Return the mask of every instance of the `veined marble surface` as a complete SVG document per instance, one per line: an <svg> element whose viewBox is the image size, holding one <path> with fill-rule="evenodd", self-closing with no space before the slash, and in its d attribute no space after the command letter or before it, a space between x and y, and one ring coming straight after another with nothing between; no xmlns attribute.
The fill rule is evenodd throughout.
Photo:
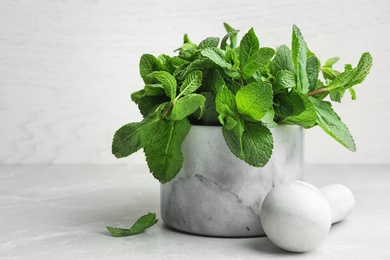
<svg viewBox="0 0 390 260"><path fill-rule="evenodd" d="M128 227L140 216L148 212L156 212L159 219L159 198L160 184L151 177L145 164L129 166L110 166L62 165L0 166L0 259L149 259L277 259L281 258L296 259L379 259L390 259L390 250L388 246L390 241L390 165L309 165L305 167L305 180L319 187L332 183L342 183L352 190L356 198L356 209L346 220L332 226L331 230L325 241L313 250L302 254L289 253L278 248L265 237L243 238L220 238L199 236L178 232L165 226L161 220L155 226L143 233L132 237L114 238L105 229L105 225Z"/></svg>

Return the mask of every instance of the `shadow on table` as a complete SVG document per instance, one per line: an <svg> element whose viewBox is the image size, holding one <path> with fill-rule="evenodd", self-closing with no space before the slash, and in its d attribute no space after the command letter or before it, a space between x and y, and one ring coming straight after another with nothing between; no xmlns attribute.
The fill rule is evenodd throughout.
<svg viewBox="0 0 390 260"><path fill-rule="evenodd" d="M274 255L279 255L279 256L295 254L297 253L294 253L288 252L278 247L274 244L266 237L255 237L257 238L249 239L246 244L242 244L247 247L251 250L256 251L260 253L264 253Z"/></svg>
<svg viewBox="0 0 390 260"><path fill-rule="evenodd" d="M242 239L242 243L240 243L240 245L252 251L255 251L260 253L267 254L275 255L279 256L295 254L295 253L288 252L278 247L271 242L266 236L257 237L241 238L221 237L203 236L205 235L192 234L175 229L165 224L162 225L163 230L175 233L184 235L193 236L204 237L212 239L212 238L221 239Z"/></svg>

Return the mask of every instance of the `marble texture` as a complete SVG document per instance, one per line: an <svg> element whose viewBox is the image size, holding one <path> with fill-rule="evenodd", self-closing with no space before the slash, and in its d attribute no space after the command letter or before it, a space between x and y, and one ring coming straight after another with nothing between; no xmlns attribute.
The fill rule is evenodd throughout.
<svg viewBox="0 0 390 260"><path fill-rule="evenodd" d="M286 180L300 180L303 176L303 147L302 128L297 126L279 126L272 129L274 140L274 149L271 159L264 168L257 168L249 165L234 156L227 146L222 134L222 127L210 126L193 126L183 143L182 150L184 157L184 163L182 169L174 180L161 186L161 216L165 224L176 229L187 232L204 235L230 237L243 237L265 235L260 220L260 211L264 198L272 187Z"/></svg>
<svg viewBox="0 0 390 260"><path fill-rule="evenodd" d="M318 187L333 183L341 183L349 187L356 196L356 207L352 214L345 220L332 226L329 234L321 244L311 251L301 254L289 253L277 247L266 237L240 238L222 238L191 235L173 230L164 225L159 214L159 183L153 178L144 164L135 164L130 166L94 165L50 165L0 166L0 260L67 260L71 259L96 260L124 259L137 260L234 260L275 259L334 260L338 259L349 260L364 259L375 260L390 259L390 251L388 247L390 234L390 165L306 165L304 180ZM132 237L114 238L105 229L106 225L127 227L140 216L148 211L155 212L160 220L155 226L143 233Z"/></svg>

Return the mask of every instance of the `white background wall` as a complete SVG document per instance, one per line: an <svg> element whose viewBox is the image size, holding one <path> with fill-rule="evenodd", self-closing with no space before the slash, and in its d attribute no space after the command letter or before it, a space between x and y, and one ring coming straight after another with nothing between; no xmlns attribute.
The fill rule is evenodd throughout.
<svg viewBox="0 0 390 260"><path fill-rule="evenodd" d="M389 132L390 62L390 1L384 0L269 1L253 0L249 1L211 0L182 1L176 0L161 1L153 0L128 1L110 0L50 1L46 0L0 0L0 164L33 163L144 163L143 153L138 153L128 158L117 160L111 154L111 141L115 130L125 123L142 119L136 107L130 100L129 94L143 87L138 71L139 58L144 53L160 54L169 53L181 45L183 33L188 33L195 43L208 36L224 36L223 21L241 30L241 37L251 26L255 29L262 45L273 47L282 44L290 44L292 23L299 26L310 48L323 61L332 56L341 56L341 62L337 68L342 69L344 63L356 64L362 52L370 51L374 58L374 66L365 83L357 87L358 100L352 102L347 98L335 108L354 136L359 150L355 153L349 152L317 128L306 131L306 163L388 163L390 138Z"/></svg>

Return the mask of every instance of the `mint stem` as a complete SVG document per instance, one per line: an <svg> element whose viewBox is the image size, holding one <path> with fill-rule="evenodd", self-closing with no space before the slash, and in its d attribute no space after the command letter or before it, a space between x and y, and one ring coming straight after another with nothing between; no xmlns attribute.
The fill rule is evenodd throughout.
<svg viewBox="0 0 390 260"><path fill-rule="evenodd" d="M173 102L171 102L164 110L161 115L161 119L165 119L168 115L168 114L172 108L173 106Z"/></svg>
<svg viewBox="0 0 390 260"><path fill-rule="evenodd" d="M319 88L321 89L317 89L310 92L305 95L307 96L311 96L321 93L327 92L329 90L326 88Z"/></svg>

